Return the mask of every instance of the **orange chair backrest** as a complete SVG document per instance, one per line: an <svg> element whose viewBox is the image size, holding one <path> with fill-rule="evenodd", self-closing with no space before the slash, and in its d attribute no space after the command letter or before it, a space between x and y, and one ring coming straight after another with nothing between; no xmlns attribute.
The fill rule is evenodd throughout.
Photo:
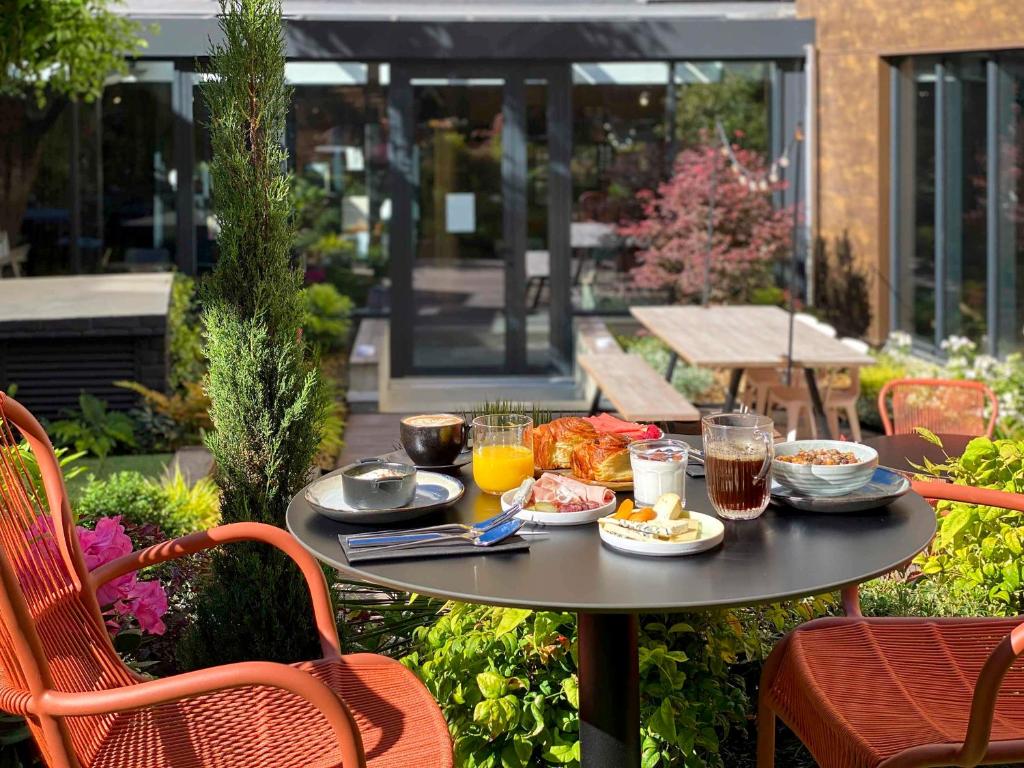
<svg viewBox="0 0 1024 768"><path fill-rule="evenodd" d="M88 575L75 531L59 465L45 431L24 407L0 392L0 706L53 689L71 692L88 692L131 684L139 679L121 662L106 631L97 601L88 583ZM85 763L106 718L71 718L56 729L28 721L50 765L66 765L68 747ZM18 444L23 440L29 445L30 456Z"/></svg>
<svg viewBox="0 0 1024 768"><path fill-rule="evenodd" d="M937 433L992 437L998 414L998 402L992 390L981 382L975 381L932 379L901 379L887 382L879 392L878 405L886 435L913 433L917 427L923 427ZM891 419L888 402L891 396Z"/></svg>

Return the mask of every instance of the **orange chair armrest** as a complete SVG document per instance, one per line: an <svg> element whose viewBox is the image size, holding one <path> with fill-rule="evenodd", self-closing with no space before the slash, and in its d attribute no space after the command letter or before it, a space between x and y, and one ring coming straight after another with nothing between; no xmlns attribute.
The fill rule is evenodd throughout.
<svg viewBox="0 0 1024 768"><path fill-rule="evenodd" d="M939 481L911 481L912 489L926 499L946 500L1015 510L1024 512L1024 494L1020 494L1001 490L968 486Z"/></svg>
<svg viewBox="0 0 1024 768"><path fill-rule="evenodd" d="M975 765L981 762L987 750L998 696L1005 675L1024 649L1024 624L1019 624L1002 640L990 654L978 677L973 695L966 736L958 757L960 765Z"/></svg>
<svg viewBox="0 0 1024 768"><path fill-rule="evenodd" d="M345 768L366 765L359 730L349 709L329 687L308 672L283 664L268 662L242 662L182 674L170 677L102 691L72 693L49 690L39 696L37 706L41 714L57 717L97 715L139 709L232 688L263 686L282 690L306 700L321 712L335 733Z"/></svg>
<svg viewBox="0 0 1024 768"><path fill-rule="evenodd" d="M260 541L275 547L292 558L305 576L310 592L324 658L335 658L341 655L340 644L326 579L319 564L298 542L292 535L277 527L265 524L247 522L228 524L163 542L123 556L96 568L90 574L90 583L94 591L110 580L146 567L200 552L223 544L246 541Z"/></svg>

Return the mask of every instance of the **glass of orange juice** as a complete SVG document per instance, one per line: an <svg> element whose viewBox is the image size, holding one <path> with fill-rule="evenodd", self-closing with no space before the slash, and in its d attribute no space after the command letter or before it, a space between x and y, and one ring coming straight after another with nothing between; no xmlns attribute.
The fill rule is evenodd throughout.
<svg viewBox="0 0 1024 768"><path fill-rule="evenodd" d="M499 495L518 486L527 478L534 475L532 419L524 415L514 414L493 414L476 417L473 421L473 475L477 484L484 493Z"/></svg>

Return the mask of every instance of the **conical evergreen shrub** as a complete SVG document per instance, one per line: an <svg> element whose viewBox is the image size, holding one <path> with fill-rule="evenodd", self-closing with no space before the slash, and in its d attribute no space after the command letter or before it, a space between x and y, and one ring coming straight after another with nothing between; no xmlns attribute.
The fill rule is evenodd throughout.
<svg viewBox="0 0 1024 768"><path fill-rule="evenodd" d="M290 259L293 232L285 151L281 144L290 94L284 79L285 60L279 0L221 0L220 26L224 42L212 46L208 78L202 88L209 105L214 201L219 227L219 263L204 287L206 350L210 366L207 383L214 429L206 440L217 464L217 479L223 491L222 522L253 521L283 526L288 501L304 484L313 460L328 402L323 384L302 340L302 276ZM218 551L199 596L197 622L183 642L179 660L185 668L251 659L286 662L315 657L319 648L307 588L298 570L288 558L266 544L233 544Z"/></svg>

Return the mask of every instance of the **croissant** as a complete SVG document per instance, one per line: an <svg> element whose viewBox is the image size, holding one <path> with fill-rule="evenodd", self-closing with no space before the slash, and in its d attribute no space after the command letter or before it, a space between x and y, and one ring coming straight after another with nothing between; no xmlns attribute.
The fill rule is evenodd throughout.
<svg viewBox="0 0 1024 768"><path fill-rule="evenodd" d="M539 469L564 469L570 467L573 449L578 445L596 439L597 433L594 427L582 417L563 417L534 428L534 456L535 466Z"/></svg>
<svg viewBox="0 0 1024 768"><path fill-rule="evenodd" d="M577 445L572 452L571 466L574 476L580 479L604 482L627 482L633 479L628 447L630 442L628 438L615 434L603 434L593 441Z"/></svg>

